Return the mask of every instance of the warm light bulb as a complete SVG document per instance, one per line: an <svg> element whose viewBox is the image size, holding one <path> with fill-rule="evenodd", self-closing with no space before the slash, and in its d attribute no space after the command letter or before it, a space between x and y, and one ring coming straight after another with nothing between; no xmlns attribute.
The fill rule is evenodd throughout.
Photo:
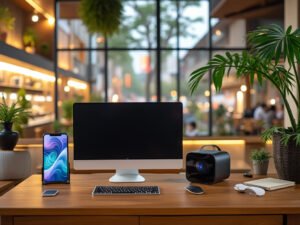
<svg viewBox="0 0 300 225"><path fill-rule="evenodd" d="M176 98L177 96L177 91L176 90L172 90L170 93L171 97Z"/></svg>
<svg viewBox="0 0 300 225"><path fill-rule="evenodd" d="M70 87L69 86L65 86L64 89L65 92L70 92Z"/></svg>
<svg viewBox="0 0 300 225"><path fill-rule="evenodd" d="M119 100L119 96L116 94L115 93L112 97L112 102L118 102Z"/></svg>
<svg viewBox="0 0 300 225"><path fill-rule="evenodd" d="M210 91L208 90L207 89L204 93L205 96L208 97L210 96Z"/></svg>
<svg viewBox="0 0 300 225"><path fill-rule="evenodd" d="M215 31L216 36L221 36L222 35L222 31L218 29Z"/></svg>
<svg viewBox="0 0 300 225"><path fill-rule="evenodd" d="M10 99L13 100L17 100L17 94L15 93L11 93L10 95Z"/></svg>
<svg viewBox="0 0 300 225"><path fill-rule="evenodd" d="M247 86L245 85L241 85L240 89L242 92L246 92L247 90Z"/></svg>
<svg viewBox="0 0 300 225"><path fill-rule="evenodd" d="M276 104L276 100L274 99L270 99L270 105L275 105Z"/></svg>
<svg viewBox="0 0 300 225"><path fill-rule="evenodd" d="M32 20L32 22L38 22L39 20L39 16L37 14L33 14L31 18Z"/></svg>
<svg viewBox="0 0 300 225"><path fill-rule="evenodd" d="M48 23L49 25L53 25L55 23L55 19L53 17L49 17L51 18L48 18Z"/></svg>

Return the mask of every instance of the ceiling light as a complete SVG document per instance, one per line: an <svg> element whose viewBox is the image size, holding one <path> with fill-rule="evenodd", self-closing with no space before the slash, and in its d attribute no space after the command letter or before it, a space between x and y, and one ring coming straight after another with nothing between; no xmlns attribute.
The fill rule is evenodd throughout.
<svg viewBox="0 0 300 225"><path fill-rule="evenodd" d="M39 16L35 13L34 13L31 18L32 22L38 22L39 20Z"/></svg>
<svg viewBox="0 0 300 225"><path fill-rule="evenodd" d="M53 25L55 23L55 19L53 17L49 17L51 18L48 18L48 23L49 25Z"/></svg>

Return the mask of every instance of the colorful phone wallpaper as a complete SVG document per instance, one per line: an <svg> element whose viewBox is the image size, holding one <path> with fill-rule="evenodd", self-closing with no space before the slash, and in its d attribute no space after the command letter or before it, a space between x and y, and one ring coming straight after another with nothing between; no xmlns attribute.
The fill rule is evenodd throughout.
<svg viewBox="0 0 300 225"><path fill-rule="evenodd" d="M45 182L64 182L68 180L68 146L67 135L64 134L59 136L52 136L48 134L44 136L44 179Z"/></svg>

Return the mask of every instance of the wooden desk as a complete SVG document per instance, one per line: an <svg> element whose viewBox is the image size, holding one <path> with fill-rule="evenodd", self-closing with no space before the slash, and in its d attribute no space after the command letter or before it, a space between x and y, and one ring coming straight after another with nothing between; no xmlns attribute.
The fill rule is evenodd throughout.
<svg viewBox="0 0 300 225"><path fill-rule="evenodd" d="M19 180L13 180L9 181L9 180L7 181L0 181L0 196L7 192L8 191L20 182Z"/></svg>
<svg viewBox="0 0 300 225"><path fill-rule="evenodd" d="M91 174L87 175L77 174L71 176L71 185L49 185L42 187L40 175L34 175L27 179L0 198L0 214L2 218L2 225L118 225L122 224L129 225L200 225L204 224L211 225L291 225L300 224L300 186L269 192L263 197L256 197L238 193L232 189L234 185L248 179L244 178L239 174L233 174L229 180L212 186L201 185L205 191L205 195L192 195L183 190L188 183L183 175L173 174L145 174L146 182L137 185L159 185L161 189L161 195L155 196L102 196L92 197L91 193L94 185L109 185L108 179L111 174ZM60 194L55 197L43 198L41 195L43 188L56 188L60 190Z"/></svg>

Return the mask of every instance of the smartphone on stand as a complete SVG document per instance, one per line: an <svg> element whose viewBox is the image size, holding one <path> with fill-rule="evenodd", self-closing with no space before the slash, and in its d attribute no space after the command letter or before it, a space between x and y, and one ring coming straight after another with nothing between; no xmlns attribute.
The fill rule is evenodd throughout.
<svg viewBox="0 0 300 225"><path fill-rule="evenodd" d="M43 157L42 180L42 184L59 183L70 183L69 153L68 146L68 136L66 133L62 133L50 134L48 133L43 135Z"/></svg>

